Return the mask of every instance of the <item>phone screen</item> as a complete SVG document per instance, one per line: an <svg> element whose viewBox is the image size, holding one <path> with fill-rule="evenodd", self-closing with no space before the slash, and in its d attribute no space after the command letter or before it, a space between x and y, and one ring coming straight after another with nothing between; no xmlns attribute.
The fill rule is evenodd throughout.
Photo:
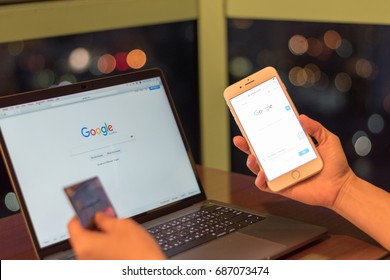
<svg viewBox="0 0 390 280"><path fill-rule="evenodd" d="M268 180L270 181L316 158L318 158L303 129L277 78L274 77L261 84L231 99L230 101L235 112L266 175Z"/></svg>

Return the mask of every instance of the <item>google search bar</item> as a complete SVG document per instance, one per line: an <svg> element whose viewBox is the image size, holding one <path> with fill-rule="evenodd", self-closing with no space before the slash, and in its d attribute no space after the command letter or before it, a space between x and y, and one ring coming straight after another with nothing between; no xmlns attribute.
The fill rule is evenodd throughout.
<svg viewBox="0 0 390 280"><path fill-rule="evenodd" d="M95 151L103 149L108 148L121 144L133 141L135 140L135 135L133 134L132 134L120 137L116 137L112 139L108 139L104 141L96 142L71 149L71 156L75 156Z"/></svg>

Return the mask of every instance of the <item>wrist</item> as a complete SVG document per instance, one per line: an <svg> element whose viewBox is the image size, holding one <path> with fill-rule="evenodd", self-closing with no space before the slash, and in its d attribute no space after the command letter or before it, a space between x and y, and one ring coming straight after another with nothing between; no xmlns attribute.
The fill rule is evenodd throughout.
<svg viewBox="0 0 390 280"><path fill-rule="evenodd" d="M342 212L344 207L345 207L345 200L349 198L348 197L352 189L360 183L358 182L363 180L356 176L354 172L350 169L349 170L345 176L344 175L345 178L340 187L336 195L334 202L328 208L338 213Z"/></svg>

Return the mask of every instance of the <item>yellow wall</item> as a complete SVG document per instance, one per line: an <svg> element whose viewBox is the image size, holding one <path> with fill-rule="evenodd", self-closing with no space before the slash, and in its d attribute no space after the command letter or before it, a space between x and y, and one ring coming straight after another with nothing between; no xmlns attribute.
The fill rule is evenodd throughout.
<svg viewBox="0 0 390 280"><path fill-rule="evenodd" d="M372 3L356 0L328 0L324 1L294 0L267 1L261 0L81 0L58 0L21 4L0 6L0 42L7 42L28 39L48 37L110 29L187 20L199 19L199 63L202 145L202 158L205 166L228 170L230 165L229 145L230 145L228 113L222 97L222 92L227 83L226 17L237 18L294 20L352 23L390 24L390 0L378 0Z"/></svg>
<svg viewBox="0 0 390 280"><path fill-rule="evenodd" d="M306 0L283 0L275 1L253 0L227 0L227 16L230 17L260 19L274 19L287 20L310 21L328 22L351 23L389 24L390 20L389 14L390 10L390 2L386 0L378 0L373 2L358 0L324 0L320 1Z"/></svg>

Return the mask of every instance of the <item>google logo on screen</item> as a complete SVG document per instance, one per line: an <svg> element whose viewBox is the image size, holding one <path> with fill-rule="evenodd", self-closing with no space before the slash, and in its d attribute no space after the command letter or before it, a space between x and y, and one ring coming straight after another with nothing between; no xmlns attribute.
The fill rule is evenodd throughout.
<svg viewBox="0 0 390 280"><path fill-rule="evenodd" d="M104 125L100 127L90 129L87 127L82 127L81 132L82 136L87 138L89 137L93 137L99 135L106 136L115 132L112 125L107 125L107 123L104 123Z"/></svg>
<svg viewBox="0 0 390 280"><path fill-rule="evenodd" d="M273 107L273 106L274 105L270 104L268 105L263 108L255 110L254 113L255 116L258 116L265 112L269 112Z"/></svg>

